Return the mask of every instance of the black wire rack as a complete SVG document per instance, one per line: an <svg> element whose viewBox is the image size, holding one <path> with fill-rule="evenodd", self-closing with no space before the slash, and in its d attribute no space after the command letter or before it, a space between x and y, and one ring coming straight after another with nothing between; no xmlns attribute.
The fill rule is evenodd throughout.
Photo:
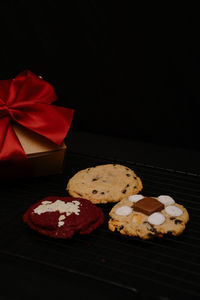
<svg viewBox="0 0 200 300"><path fill-rule="evenodd" d="M5 200L0 213L0 238L2 242L0 253L17 257L23 260L28 260L40 264L44 264L57 269L94 279L129 290L138 295L142 295L142 299L175 299L200 299L200 220L199 216L200 210L200 175L192 174L170 169L165 169L143 164L109 158L92 156L68 152L63 175L49 176L44 178L28 180L14 184L11 189L5 186L1 188L1 198ZM144 188L142 194L147 196L170 195L179 203L186 207L191 219L182 235L175 237L169 236L147 240L142 240L136 237L121 236L119 232L110 232L107 225L109 212L114 204L99 205L105 213L105 224L87 236L75 235L72 239L64 240L57 240L43 236L27 227L22 220L22 215L30 205L44 197L52 195L63 196L68 195L65 190L68 179L78 171L82 169L104 163L121 163L133 169L142 180ZM13 244L13 234L16 238Z"/></svg>

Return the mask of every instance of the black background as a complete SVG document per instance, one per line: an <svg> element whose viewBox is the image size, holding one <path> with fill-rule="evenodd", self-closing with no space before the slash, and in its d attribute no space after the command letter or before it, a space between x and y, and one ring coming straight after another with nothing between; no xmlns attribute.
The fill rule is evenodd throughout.
<svg viewBox="0 0 200 300"><path fill-rule="evenodd" d="M199 129L199 113L200 89L199 12L198 8L182 4L178 8L173 4L149 4L142 2L140 6L132 1L99 1L95 0L59 1L48 1L2 0L0 4L0 79L8 79L27 69L41 76L53 85L58 95L57 105L75 108L72 130L69 134L69 149L92 154L116 157L164 167L190 171L198 167L199 174L200 165L198 152L200 148ZM48 289L49 299L53 299L58 295L63 294L63 286L66 287L66 298L71 291L83 296L87 286L87 297L103 299L106 295L115 299L128 298L116 288L98 283L92 283L83 278L79 281L78 288L76 276L70 275L67 281L67 275L27 261L1 255L1 270L4 278L0 293L7 295L8 291L20 296L20 299L33 299L47 294L46 286L50 286L54 289ZM30 185L34 191L31 196L34 201L43 192L49 194L48 179L42 179L38 187ZM26 190L19 187L15 190L17 197L27 200ZM5 196L12 197L9 188L5 188ZM52 190L56 193L61 190L53 183ZM174 150L177 146L185 149L181 153ZM127 138L125 146L122 142L121 136ZM191 149L198 151L191 157L190 153ZM17 202L15 197L11 200L11 204ZM167 146L165 152L161 146ZM84 136L79 133L84 130ZM188 189L189 196L192 189ZM132 293L129 298L134 299Z"/></svg>
<svg viewBox="0 0 200 300"><path fill-rule="evenodd" d="M199 150L198 125L199 120L198 105L200 98L199 78L200 80L199 25L198 11L196 7L166 5L156 5L143 3L139 6L129 1L99 1L95 0L77 1L9 1L0 2L0 26L1 30L0 45L0 79L6 79L15 76L21 71L28 69L41 76L53 85L58 95L59 100L57 104L75 109L73 128L91 132L117 136L121 136L140 141L151 142L162 145L179 146Z"/></svg>

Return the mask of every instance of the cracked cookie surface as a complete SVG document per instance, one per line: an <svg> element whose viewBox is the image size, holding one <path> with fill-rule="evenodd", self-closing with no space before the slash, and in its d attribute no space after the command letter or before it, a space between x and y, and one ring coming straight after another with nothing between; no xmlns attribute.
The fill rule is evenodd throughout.
<svg viewBox="0 0 200 300"><path fill-rule="evenodd" d="M140 178L136 175L134 171L127 167L123 165L117 164L106 164L104 165L100 165L82 170L78 172L69 180L66 188L69 194L74 197L78 197L87 199L94 203L100 203L117 202L130 195L139 193L142 189L142 183Z"/></svg>
<svg viewBox="0 0 200 300"><path fill-rule="evenodd" d="M137 236L143 239L148 239L154 236L161 237L166 234L168 234L176 236L181 234L184 230L189 219L189 215L186 209L181 205L175 202L173 198L165 195L157 197L145 197L141 195L134 195L124 199L115 205L109 213L110 219L108 223L108 226L111 231L117 230L122 234L130 236ZM152 206L150 203L152 198L154 202Z"/></svg>

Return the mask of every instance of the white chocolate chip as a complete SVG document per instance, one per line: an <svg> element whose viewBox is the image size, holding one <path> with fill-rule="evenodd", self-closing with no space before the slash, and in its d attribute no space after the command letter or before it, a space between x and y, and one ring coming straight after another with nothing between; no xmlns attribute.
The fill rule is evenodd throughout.
<svg viewBox="0 0 200 300"><path fill-rule="evenodd" d="M173 205L175 202L173 198L169 196L165 195L160 195L157 199L163 204L166 206Z"/></svg>
<svg viewBox="0 0 200 300"><path fill-rule="evenodd" d="M64 225L64 221L63 220L67 217L64 215L60 215L58 221L58 227L60 227Z"/></svg>
<svg viewBox="0 0 200 300"><path fill-rule="evenodd" d="M140 194L136 194L138 195L132 195L128 197L128 200L135 203L140 200L144 198L144 196Z"/></svg>
<svg viewBox="0 0 200 300"><path fill-rule="evenodd" d="M169 205L171 206L167 206L165 209L166 213L172 216L178 216L182 215L183 211L179 208L173 205Z"/></svg>
<svg viewBox="0 0 200 300"><path fill-rule="evenodd" d="M49 204L53 202L50 201L44 201L40 203L44 204Z"/></svg>
<svg viewBox="0 0 200 300"><path fill-rule="evenodd" d="M81 202L73 200L75 201L65 203L65 202L59 199L58 199L53 203L49 201L43 201L41 205L40 205L34 209L34 213L39 214L39 215L46 212L53 212L58 211L61 213L66 213L67 216L72 215L70 214L74 213L79 216L80 210L79 206Z"/></svg>
<svg viewBox="0 0 200 300"><path fill-rule="evenodd" d="M64 220L66 217L65 215L60 215L59 220L60 221Z"/></svg>
<svg viewBox="0 0 200 300"><path fill-rule="evenodd" d="M160 213L156 212L152 214L148 217L148 222L153 225L162 225L160 224L164 223L165 219L164 215Z"/></svg>
<svg viewBox="0 0 200 300"><path fill-rule="evenodd" d="M58 227L60 227L64 225L64 221L59 221L58 223Z"/></svg>
<svg viewBox="0 0 200 300"><path fill-rule="evenodd" d="M127 206L121 206L123 207L118 207L120 208L116 209L115 213L119 215L124 216L129 215L133 211L131 207Z"/></svg>

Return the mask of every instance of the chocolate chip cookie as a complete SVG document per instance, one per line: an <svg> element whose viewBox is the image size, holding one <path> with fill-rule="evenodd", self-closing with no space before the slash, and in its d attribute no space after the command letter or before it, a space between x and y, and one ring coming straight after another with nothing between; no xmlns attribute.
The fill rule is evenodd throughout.
<svg viewBox="0 0 200 300"><path fill-rule="evenodd" d="M112 209L109 214L110 218L108 225L109 229L113 231L117 230L122 234L130 236L137 236L143 239L148 239L155 236L160 237L166 234L174 235L175 236L179 235L185 230L186 224L189 220L189 215L186 209L181 205L175 202L175 201L172 197L165 195L161 195L157 197L145 197L139 194L140 195L132 195L124 199L115 205Z"/></svg>
<svg viewBox="0 0 200 300"><path fill-rule="evenodd" d="M139 193L143 188L141 180L135 173L134 171L127 167L123 165L117 164L107 164L103 165L100 165L82 170L77 173L69 180L66 188L69 194L74 197L78 197L87 199L96 204L99 203L117 202L128 196Z"/></svg>

